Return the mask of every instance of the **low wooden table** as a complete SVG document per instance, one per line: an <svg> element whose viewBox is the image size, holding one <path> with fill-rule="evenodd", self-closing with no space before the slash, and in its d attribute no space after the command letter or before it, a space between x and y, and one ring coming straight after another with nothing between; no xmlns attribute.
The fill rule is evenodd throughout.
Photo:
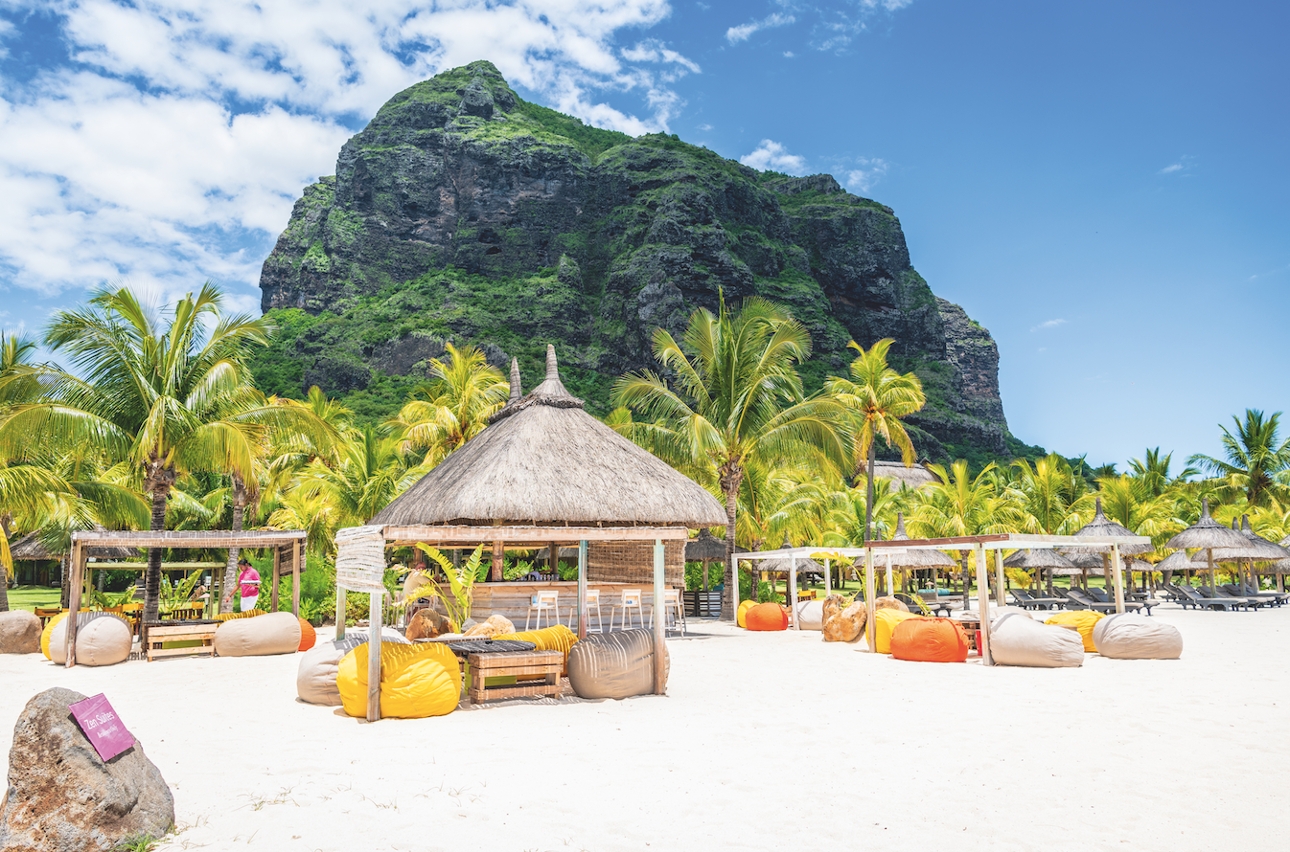
<svg viewBox="0 0 1290 852"><path fill-rule="evenodd" d="M148 661L163 657L201 655L215 656L213 641L219 622L208 620L200 620L182 623L170 622L149 623L145 630L146 641L145 654ZM200 645L178 648L162 648L164 642L199 641Z"/></svg>
<svg viewBox="0 0 1290 852"><path fill-rule="evenodd" d="M514 651L497 653L472 653L467 656L471 672L470 698L473 703L514 697L545 696L558 697L562 690L560 681L564 663L564 655L558 651ZM541 676L541 680L520 681L514 684L487 686L487 678L504 676L526 677Z"/></svg>

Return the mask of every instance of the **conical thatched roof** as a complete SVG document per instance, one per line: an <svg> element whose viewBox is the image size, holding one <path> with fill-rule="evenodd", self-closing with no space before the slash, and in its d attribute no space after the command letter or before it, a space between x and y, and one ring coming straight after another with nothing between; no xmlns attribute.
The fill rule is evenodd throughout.
<svg viewBox="0 0 1290 852"><path fill-rule="evenodd" d="M1078 566L1052 548L1018 550L1003 560L1006 567L1030 570L1069 569L1079 571Z"/></svg>
<svg viewBox="0 0 1290 852"><path fill-rule="evenodd" d="M726 558L726 542L712 535L707 528L701 530L698 536L685 545L685 561L722 560Z"/></svg>
<svg viewBox="0 0 1290 852"><path fill-rule="evenodd" d="M1203 552L1196 554L1202 557L1199 561L1189 556L1186 551L1181 549L1175 551L1155 565L1155 570L1162 571L1172 571L1179 572L1189 570L1193 571L1200 570L1208 570L1208 564L1203 557Z"/></svg>
<svg viewBox="0 0 1290 852"><path fill-rule="evenodd" d="M799 557L794 560L786 557L759 560L755 570L788 574L795 561L795 570L799 573L824 573L825 569L823 565L809 558ZM788 549L793 546L786 538L780 549Z"/></svg>
<svg viewBox="0 0 1290 852"><path fill-rule="evenodd" d="M1216 548L1213 553L1213 558L1217 561L1230 561L1242 559L1247 559L1253 561L1277 561L1290 558L1290 551L1254 533L1249 525L1248 515L1243 515L1242 526L1239 532L1247 539L1247 544L1239 548Z"/></svg>
<svg viewBox="0 0 1290 852"><path fill-rule="evenodd" d="M896 552L891 554L892 566L904 569L919 570L924 569L950 567L955 567L959 564L952 558L940 550L928 549L919 549ZM892 537L892 541L910 540L903 523L903 513L898 513L898 522L897 527ZM885 565L885 553L880 551L875 553L875 561Z"/></svg>
<svg viewBox="0 0 1290 852"><path fill-rule="evenodd" d="M882 477L893 480L893 490L899 490L903 488L916 489L937 483L940 479L930 470L921 464L915 464L907 467L902 462L882 461L875 461L874 479Z"/></svg>
<svg viewBox="0 0 1290 852"><path fill-rule="evenodd" d="M503 524L718 527L727 523L724 508L708 491L586 413L582 401L571 396L560 381L554 347L548 346L546 379L526 396L518 398L518 369L512 370L512 399L493 418L492 423L371 519L373 525Z"/></svg>
<svg viewBox="0 0 1290 852"><path fill-rule="evenodd" d="M1138 535L1122 525L1107 518L1103 512L1100 495L1095 502L1095 515L1093 519L1074 533L1076 537L1091 536L1134 536ZM1126 544L1119 547L1121 555L1131 555L1151 552L1154 548L1149 544ZM1104 545L1097 548L1103 550L1110 550Z"/></svg>
<svg viewBox="0 0 1290 852"><path fill-rule="evenodd" d="M1166 547L1173 549L1220 548L1242 548L1248 544L1248 540L1238 531L1227 528L1213 520L1209 512L1208 500L1204 499L1202 505L1202 514L1197 523L1175 535L1166 543Z"/></svg>
<svg viewBox="0 0 1290 852"><path fill-rule="evenodd" d="M1068 560L1073 568L1082 571L1103 569L1105 565L1102 556L1096 549L1071 548L1062 550L1061 554Z"/></svg>

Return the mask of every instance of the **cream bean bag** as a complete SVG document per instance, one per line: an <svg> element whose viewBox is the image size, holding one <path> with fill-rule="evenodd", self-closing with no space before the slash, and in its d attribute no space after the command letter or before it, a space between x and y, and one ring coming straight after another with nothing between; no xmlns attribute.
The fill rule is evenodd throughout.
<svg viewBox="0 0 1290 852"><path fill-rule="evenodd" d="M1077 667L1083 665L1084 651L1080 636L1076 631L1059 626L1042 624L1030 618L1011 613L993 622L989 639L990 651L995 662L1002 665L1041 667Z"/></svg>
<svg viewBox="0 0 1290 852"><path fill-rule="evenodd" d="M571 686L579 697L590 699L618 699L654 693L654 653L652 632L641 628L624 631L589 635L571 648L568 658L568 675ZM670 668L670 658L664 645L664 683Z"/></svg>
<svg viewBox="0 0 1290 852"><path fill-rule="evenodd" d="M823 600L811 600L798 602L797 613L798 629L805 630L822 631L824 613Z"/></svg>
<svg viewBox="0 0 1290 852"><path fill-rule="evenodd" d="M1093 632L1096 625L1106 617L1103 613L1085 610L1063 611L1055 614L1045 620L1045 624L1062 626L1077 631L1081 637L1084 650L1090 653L1097 651L1093 638Z"/></svg>
<svg viewBox="0 0 1290 852"><path fill-rule="evenodd" d="M91 666L111 665L127 660L131 650L133 635L128 623L114 614L97 612L83 612L79 614L76 644L76 663ZM67 619L64 613L52 620L46 629L47 637L42 635L42 648L52 662L61 665L66 664Z"/></svg>
<svg viewBox="0 0 1290 852"><path fill-rule="evenodd" d="M39 653L42 628L39 618L29 611L11 611L0 613L0 654L22 654ZM0 582L4 581L4 577L0 577Z"/></svg>
<svg viewBox="0 0 1290 852"><path fill-rule="evenodd" d="M1181 633L1172 625L1134 613L1113 614L1099 621L1093 628L1092 636L1097 652L1103 656L1116 659L1154 659L1167 660L1180 658L1183 648Z"/></svg>
<svg viewBox="0 0 1290 852"><path fill-rule="evenodd" d="M216 654L221 657L239 657L295 653L301 644L302 634L299 620L291 612L277 612L256 617L230 620L220 624L215 633L214 644Z"/></svg>
<svg viewBox="0 0 1290 852"><path fill-rule="evenodd" d="M1004 616L1010 614L1015 614L1024 616L1028 618L1032 617L1030 612L1022 608L1013 606L991 606L989 610L990 620L992 625Z"/></svg>
<svg viewBox="0 0 1290 852"><path fill-rule="evenodd" d="M298 698L307 703L328 706L341 706L342 702L337 683L338 664L350 651L369 640L368 632L348 633L343 639L322 643L302 654L298 668L297 681ZM391 628L382 628L382 643L409 644L403 636Z"/></svg>

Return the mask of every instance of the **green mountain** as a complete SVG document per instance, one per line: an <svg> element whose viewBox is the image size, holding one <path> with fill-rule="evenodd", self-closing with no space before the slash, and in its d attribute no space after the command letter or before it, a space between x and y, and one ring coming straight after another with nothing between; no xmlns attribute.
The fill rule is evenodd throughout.
<svg viewBox="0 0 1290 852"><path fill-rule="evenodd" d="M811 331L815 354L803 371L811 388L850 363L848 344L893 337L895 366L919 372L929 396L928 408L913 420L920 455L930 459L999 457L1025 448L1008 434L997 382L998 351L990 335L957 306L937 297L911 265L901 226L890 207L846 192L830 175L795 177L752 169L669 135L629 136L584 125L579 120L519 99L491 63L477 62L439 74L396 95L340 150L335 173L307 187L262 271L262 306L282 327L274 346L258 360L257 375L264 390L295 396L313 383L342 398L368 420L392 414L447 341L479 344L498 367L518 356L526 377L536 381L546 343L556 343L566 383L597 413L607 412L611 381L626 371L653 367L649 337L659 325L678 334L693 309L758 294L787 306Z"/></svg>

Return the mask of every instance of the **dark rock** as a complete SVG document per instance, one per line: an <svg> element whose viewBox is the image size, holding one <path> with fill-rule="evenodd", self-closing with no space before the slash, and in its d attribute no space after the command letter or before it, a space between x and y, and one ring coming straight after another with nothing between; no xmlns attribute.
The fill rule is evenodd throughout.
<svg viewBox="0 0 1290 852"><path fill-rule="evenodd" d="M8 789L0 809L0 848L8 852L86 852L90 850L112 850L128 839L144 836L161 837L174 825L174 798L157 768L145 755L140 743L104 764L71 715L69 705L87 697L62 687L43 691L30 700L18 720L9 757Z"/></svg>
<svg viewBox="0 0 1290 852"><path fill-rule="evenodd" d="M0 613L0 654L27 654L40 652L40 639L42 630L39 618L30 612L18 610ZM4 582L4 578L0 576L0 582Z"/></svg>
<svg viewBox="0 0 1290 852"><path fill-rule="evenodd" d="M956 307L940 301L912 266L900 222L889 207L848 193L830 174L795 177L756 171L665 134L626 137L519 100L493 65L480 61L437 75L394 96L339 152L335 174L307 188L262 272L263 309L291 307L343 317L325 339L302 336L296 345L305 381L336 395L369 385L372 373L415 374L433 337L484 347L492 364L507 369L496 353L508 349L527 371L539 370L546 342L560 346L562 360L596 375L584 386L592 411L607 411L610 381L628 370L655 369L650 340L656 326L680 334L693 310L760 294L788 308L811 333L815 363L805 370L813 390L828 372L841 373L854 356L845 346L893 337L893 365L917 371L930 391L928 406L915 422L925 455L965 444L1002 454L1007 431L997 385L997 350L988 334Z"/></svg>

